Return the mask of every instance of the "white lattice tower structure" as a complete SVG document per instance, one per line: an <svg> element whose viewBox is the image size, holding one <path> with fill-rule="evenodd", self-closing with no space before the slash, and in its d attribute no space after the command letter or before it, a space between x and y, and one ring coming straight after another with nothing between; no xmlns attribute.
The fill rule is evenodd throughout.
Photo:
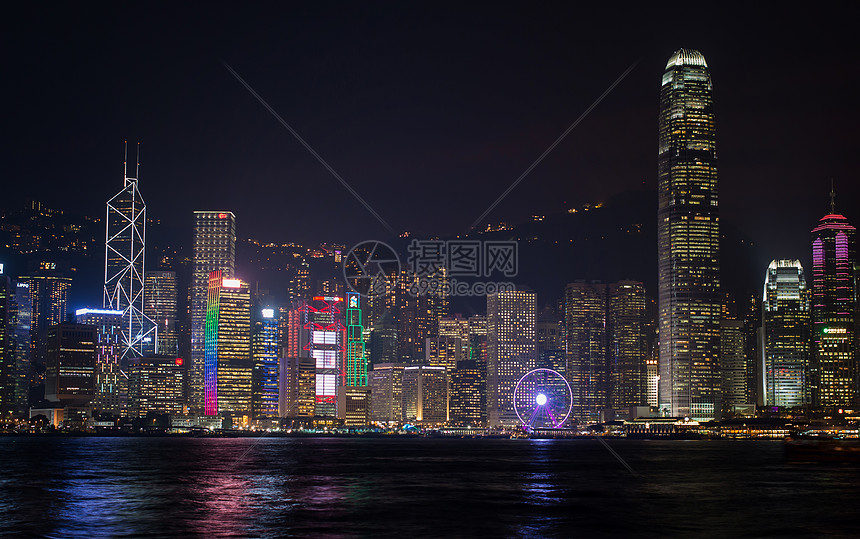
<svg viewBox="0 0 860 539"><path fill-rule="evenodd" d="M146 209L145 203L138 189L138 180L128 176L127 171L127 145L124 163L124 188L107 202L105 254L105 281L103 307L123 312L122 322L123 360L144 355L144 347L156 352L157 333L156 324L144 314L144 280ZM135 177L139 169L139 147L138 143L138 158Z"/></svg>

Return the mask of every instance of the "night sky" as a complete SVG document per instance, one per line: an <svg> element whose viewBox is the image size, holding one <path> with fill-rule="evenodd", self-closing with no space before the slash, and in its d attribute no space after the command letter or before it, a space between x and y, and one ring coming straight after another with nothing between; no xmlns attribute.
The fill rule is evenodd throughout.
<svg viewBox="0 0 860 539"><path fill-rule="evenodd" d="M674 3L634 11L615 4L603 12L574 5L399 3L270 5L204 3L50 6L7 12L2 23L3 81L2 171L4 199L34 196L55 207L100 216L106 200L122 187L122 140L142 141L140 184L151 217L163 220L178 243L190 244L192 209L230 209L237 213L239 236L281 242L355 241L386 238L388 233L223 67L226 61L396 229L427 235L459 234L632 63L636 67L486 220L515 222L633 189L656 188L657 107L661 75L669 55L680 47L700 49L710 65L715 91L722 218L736 225L760 246L762 261L777 257L808 258L810 229L827 208L831 177L837 182L837 209L857 225L860 64L853 20L842 13L810 13L785 10L720 12Z"/></svg>

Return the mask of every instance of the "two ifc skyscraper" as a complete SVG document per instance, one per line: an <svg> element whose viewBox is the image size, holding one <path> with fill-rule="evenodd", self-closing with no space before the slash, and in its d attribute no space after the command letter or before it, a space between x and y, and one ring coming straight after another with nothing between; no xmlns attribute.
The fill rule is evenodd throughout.
<svg viewBox="0 0 860 539"><path fill-rule="evenodd" d="M696 50L680 49L670 57L663 76L660 97L658 167L658 254L660 369L660 408L675 416L704 420L714 418L719 405L720 378L719 373L720 322L721 312L717 176L712 85L708 67L703 55Z"/></svg>

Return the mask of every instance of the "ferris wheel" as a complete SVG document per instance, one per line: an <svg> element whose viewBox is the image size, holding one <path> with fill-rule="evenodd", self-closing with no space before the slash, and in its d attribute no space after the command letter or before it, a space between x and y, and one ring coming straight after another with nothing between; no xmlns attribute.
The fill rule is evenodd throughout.
<svg viewBox="0 0 860 539"><path fill-rule="evenodd" d="M539 427L560 428L566 421L570 415L572 404L572 390L565 378L557 371L545 368L539 368L528 372L520 379L515 387L513 397L514 409L522 425L527 429Z"/></svg>

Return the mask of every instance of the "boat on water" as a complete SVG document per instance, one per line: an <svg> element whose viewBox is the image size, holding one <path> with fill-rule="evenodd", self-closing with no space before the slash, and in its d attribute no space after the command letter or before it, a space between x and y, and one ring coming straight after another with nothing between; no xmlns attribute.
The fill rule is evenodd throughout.
<svg viewBox="0 0 860 539"><path fill-rule="evenodd" d="M860 462L860 439L854 438L839 438L824 436L789 436L784 439L785 456L791 460L808 461L855 462Z"/></svg>

